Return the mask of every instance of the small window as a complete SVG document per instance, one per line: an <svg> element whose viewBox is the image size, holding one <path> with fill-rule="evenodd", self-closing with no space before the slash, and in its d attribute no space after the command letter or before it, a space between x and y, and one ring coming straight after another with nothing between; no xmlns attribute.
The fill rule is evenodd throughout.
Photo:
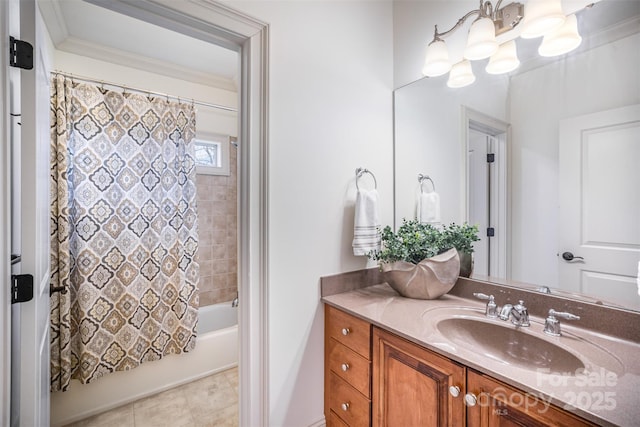
<svg viewBox="0 0 640 427"><path fill-rule="evenodd" d="M229 149L230 137L210 134L212 135L205 135L201 138L194 139L195 147L195 154L197 174L222 175L229 175Z"/></svg>

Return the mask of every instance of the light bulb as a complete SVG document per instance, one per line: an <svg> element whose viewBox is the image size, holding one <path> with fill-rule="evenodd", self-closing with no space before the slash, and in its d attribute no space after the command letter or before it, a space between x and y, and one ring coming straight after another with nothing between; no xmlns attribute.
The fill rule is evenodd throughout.
<svg viewBox="0 0 640 427"><path fill-rule="evenodd" d="M474 21L469 31L467 44L463 54L465 59L474 60L478 60L487 58L494 54L498 48L498 44L495 37L495 26L493 21L488 16Z"/></svg>
<svg viewBox="0 0 640 427"><path fill-rule="evenodd" d="M474 75L472 69L471 64L468 60L464 60L454 65L453 66L449 74L449 78L447 82L447 86L451 88L459 88L467 86L473 83L476 79Z"/></svg>
<svg viewBox="0 0 640 427"><path fill-rule="evenodd" d="M520 64L517 53L515 40L511 40L500 45L498 51L493 55L491 57L485 69L488 74L503 74L515 70Z"/></svg>
<svg viewBox="0 0 640 427"><path fill-rule="evenodd" d="M524 12L524 16L522 24L522 30L520 34L521 38L534 38L542 36L556 29L562 25L565 19L560 0L528 0L525 5Z"/></svg>
<svg viewBox="0 0 640 427"><path fill-rule="evenodd" d="M448 72L451 68L447 46L443 40L435 40L428 45L424 65L422 71L423 74L430 77L434 77L442 75Z"/></svg>
<svg viewBox="0 0 640 427"><path fill-rule="evenodd" d="M575 15L571 15L566 17L564 24L560 28L545 36L537 52L542 56L549 57L561 55L569 52L575 49L581 44L582 38L578 33L577 24L577 19Z"/></svg>

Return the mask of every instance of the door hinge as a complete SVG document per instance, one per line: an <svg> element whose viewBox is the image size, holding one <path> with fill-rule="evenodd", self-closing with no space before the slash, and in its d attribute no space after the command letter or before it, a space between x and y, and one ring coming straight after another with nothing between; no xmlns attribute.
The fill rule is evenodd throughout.
<svg viewBox="0 0 640 427"><path fill-rule="evenodd" d="M30 70L33 68L33 47L30 43L20 40L14 38L10 36L10 66Z"/></svg>
<svg viewBox="0 0 640 427"><path fill-rule="evenodd" d="M493 153L487 153L487 163L491 163L495 162L495 154Z"/></svg>
<svg viewBox="0 0 640 427"><path fill-rule="evenodd" d="M487 237L494 237L495 235L495 229L492 227L488 227L487 230Z"/></svg>
<svg viewBox="0 0 640 427"><path fill-rule="evenodd" d="M12 275L12 291L11 304L20 303L29 301L33 299L33 276L29 274L22 274L20 275Z"/></svg>

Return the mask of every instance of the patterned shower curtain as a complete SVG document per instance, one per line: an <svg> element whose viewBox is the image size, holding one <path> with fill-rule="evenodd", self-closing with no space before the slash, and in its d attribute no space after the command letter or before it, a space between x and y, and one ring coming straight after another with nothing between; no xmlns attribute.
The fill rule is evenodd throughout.
<svg viewBox="0 0 640 427"><path fill-rule="evenodd" d="M51 254L52 287L65 287L66 293L55 293L51 299L51 391L66 390L72 378L86 384L110 372L129 370L144 362L160 359L165 355L191 351L195 345L198 299L197 229L194 155L195 113L193 106L158 98L109 90L56 75L53 79L51 105Z"/></svg>

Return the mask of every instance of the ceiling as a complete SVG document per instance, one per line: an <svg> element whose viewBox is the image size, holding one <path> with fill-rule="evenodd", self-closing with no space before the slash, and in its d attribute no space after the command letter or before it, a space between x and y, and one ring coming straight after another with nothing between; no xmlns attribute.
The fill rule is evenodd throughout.
<svg viewBox="0 0 640 427"><path fill-rule="evenodd" d="M145 70L223 89L237 91L239 56L237 52L197 39L79 0L39 0L39 4L45 23L56 49L117 64Z"/></svg>

